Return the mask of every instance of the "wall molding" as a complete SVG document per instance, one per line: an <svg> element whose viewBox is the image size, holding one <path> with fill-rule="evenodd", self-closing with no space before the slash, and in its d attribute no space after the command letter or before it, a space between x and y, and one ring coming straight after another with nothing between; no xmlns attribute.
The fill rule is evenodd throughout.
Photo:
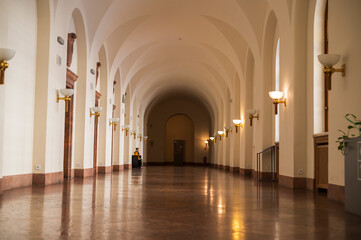
<svg viewBox="0 0 361 240"><path fill-rule="evenodd" d="M118 172L124 170L124 165L113 165L113 171Z"/></svg>
<svg viewBox="0 0 361 240"><path fill-rule="evenodd" d="M52 173L37 173L33 174L33 185L38 185L42 186L54 184L63 182L64 180L64 173L62 172L54 172Z"/></svg>
<svg viewBox="0 0 361 240"><path fill-rule="evenodd" d="M327 198L331 200L332 200L343 203L345 202L345 187L343 186L331 184L328 184Z"/></svg>
<svg viewBox="0 0 361 240"><path fill-rule="evenodd" d="M74 175L75 177L79 177L84 178L93 176L94 170L93 168L89 168L87 169L74 169Z"/></svg>
<svg viewBox="0 0 361 240"><path fill-rule="evenodd" d="M98 173L100 173L107 174L112 172L112 166L98 166Z"/></svg>
<svg viewBox="0 0 361 240"><path fill-rule="evenodd" d="M33 174L19 174L21 175L17 175L3 176L3 177L0 181L1 186L0 187L0 192L15 188L31 186L33 182Z"/></svg>
<svg viewBox="0 0 361 240"><path fill-rule="evenodd" d="M279 175L279 185L287 188L296 189L306 189L306 178L300 178L292 177L281 175Z"/></svg>

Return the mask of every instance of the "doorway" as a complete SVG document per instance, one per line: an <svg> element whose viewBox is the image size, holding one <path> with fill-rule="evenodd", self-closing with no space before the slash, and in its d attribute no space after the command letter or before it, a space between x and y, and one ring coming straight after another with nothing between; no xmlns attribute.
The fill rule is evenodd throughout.
<svg viewBox="0 0 361 240"><path fill-rule="evenodd" d="M73 116L74 108L74 95L71 96L71 101L64 103L67 104L68 109L65 113L65 117L64 140L64 153L63 166L64 178L71 178L75 175L74 174L72 167L72 154L73 132ZM74 86L78 76L74 73L71 70L67 69L66 80L66 88L70 89L74 89Z"/></svg>
<svg viewBox="0 0 361 240"><path fill-rule="evenodd" d="M170 164L181 165L194 162L194 125L192 119L185 115L181 114L177 114L168 119L166 126L164 148L165 146L164 157L166 164Z"/></svg>
<svg viewBox="0 0 361 240"><path fill-rule="evenodd" d="M175 140L174 143L174 165L180 166L184 164L184 159L185 147L184 140Z"/></svg>

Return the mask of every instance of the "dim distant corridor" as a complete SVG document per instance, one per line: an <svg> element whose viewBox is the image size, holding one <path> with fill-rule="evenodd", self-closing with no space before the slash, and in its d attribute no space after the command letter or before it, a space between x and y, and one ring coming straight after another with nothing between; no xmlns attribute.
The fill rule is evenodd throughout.
<svg viewBox="0 0 361 240"><path fill-rule="evenodd" d="M345 213L342 204L327 200L326 196L318 195L308 191L279 188L271 182L264 182L259 185L254 180L224 171L206 167L149 167L104 175L99 175L95 178L73 179L60 184L43 187L28 187L6 191L0 198L0 239L202 239L361 239L361 217Z"/></svg>

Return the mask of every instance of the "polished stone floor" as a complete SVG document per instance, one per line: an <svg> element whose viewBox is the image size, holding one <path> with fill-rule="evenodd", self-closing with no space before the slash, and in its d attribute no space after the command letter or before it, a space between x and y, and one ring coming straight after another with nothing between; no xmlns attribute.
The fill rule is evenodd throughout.
<svg viewBox="0 0 361 240"><path fill-rule="evenodd" d="M56 185L16 189L4 192L0 199L0 239L147 239L304 239L361 239L361 217L345 213L342 204L328 200L324 195L301 190L294 191L279 187L269 181L258 184L254 180L216 169L200 167L147 167L142 169L131 170L107 175L100 175L94 178L72 180Z"/></svg>

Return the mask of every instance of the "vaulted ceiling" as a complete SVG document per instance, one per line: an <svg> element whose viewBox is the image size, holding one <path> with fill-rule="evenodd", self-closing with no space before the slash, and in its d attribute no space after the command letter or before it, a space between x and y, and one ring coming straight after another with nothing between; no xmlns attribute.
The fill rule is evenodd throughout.
<svg viewBox="0 0 361 240"><path fill-rule="evenodd" d="M131 89L133 93L137 93L137 101L147 105L156 98L170 91L176 91L182 89L198 96L210 105L214 106L214 96L219 96L224 100L228 91L233 88L235 79L242 81L247 55L251 54L257 62L261 57L263 34L268 15L272 10L270 6L280 4L273 0L137 0L78 0L77 4L83 8L84 19L88 38L88 48L91 55L96 55L101 47L105 47L107 56L109 76L113 78L119 69L123 88ZM282 6L288 6L289 1L283 1ZM58 4L62 1L57 0L54 4Z"/></svg>

